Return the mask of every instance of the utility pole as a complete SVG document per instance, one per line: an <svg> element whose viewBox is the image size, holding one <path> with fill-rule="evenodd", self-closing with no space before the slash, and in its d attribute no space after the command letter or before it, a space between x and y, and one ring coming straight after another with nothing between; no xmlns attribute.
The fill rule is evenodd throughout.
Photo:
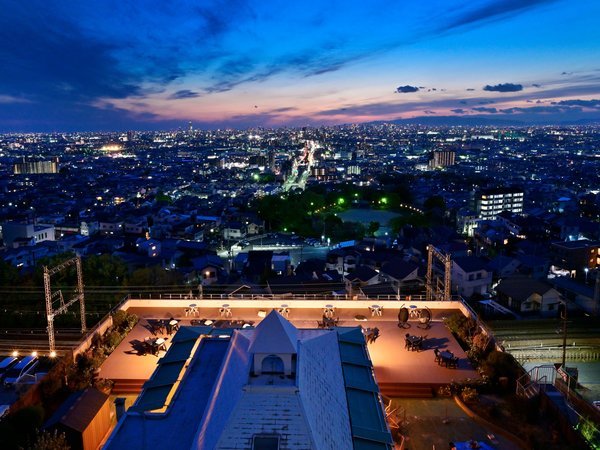
<svg viewBox="0 0 600 450"><path fill-rule="evenodd" d="M563 301L563 309L561 312L560 316L563 322L562 325L563 341L562 364L562 369L566 372L566 357L567 335L567 305L566 301Z"/></svg>

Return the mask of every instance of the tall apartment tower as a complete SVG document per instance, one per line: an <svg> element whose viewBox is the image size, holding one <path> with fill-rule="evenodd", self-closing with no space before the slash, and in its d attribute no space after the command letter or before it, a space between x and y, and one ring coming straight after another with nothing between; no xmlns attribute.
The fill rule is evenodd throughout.
<svg viewBox="0 0 600 450"><path fill-rule="evenodd" d="M18 162L14 164L13 168L13 172L15 175L26 174L54 174L58 173L59 169L59 161L58 157L54 157L49 160L26 160L24 157L22 162Z"/></svg>
<svg viewBox="0 0 600 450"><path fill-rule="evenodd" d="M451 166L455 164L456 151L452 150L435 150L431 152L429 163L429 169L441 168Z"/></svg>
<svg viewBox="0 0 600 450"><path fill-rule="evenodd" d="M505 188L483 189L475 194L476 209L479 218L486 219L493 219L501 212L506 210L515 213L522 213L523 209L523 204L524 194L522 189L514 187Z"/></svg>

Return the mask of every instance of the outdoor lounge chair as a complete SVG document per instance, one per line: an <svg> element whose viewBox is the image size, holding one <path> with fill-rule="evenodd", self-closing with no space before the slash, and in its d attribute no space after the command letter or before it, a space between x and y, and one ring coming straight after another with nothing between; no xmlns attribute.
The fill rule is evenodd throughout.
<svg viewBox="0 0 600 450"><path fill-rule="evenodd" d="M421 315L419 319L419 323L417 326L420 328L424 329L428 329L432 326L430 325L431 317L431 311L428 309L430 308L426 308L421 311Z"/></svg>
<svg viewBox="0 0 600 450"><path fill-rule="evenodd" d="M401 328L410 328L411 325L408 323L409 313L407 308L406 307L402 307L399 311L398 316L398 327Z"/></svg>

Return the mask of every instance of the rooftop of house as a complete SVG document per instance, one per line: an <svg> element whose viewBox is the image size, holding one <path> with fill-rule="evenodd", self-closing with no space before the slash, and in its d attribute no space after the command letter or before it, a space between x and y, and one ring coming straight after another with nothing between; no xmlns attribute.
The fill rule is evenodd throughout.
<svg viewBox="0 0 600 450"><path fill-rule="evenodd" d="M551 285L545 282L521 276L514 276L512 277L508 277L500 281L496 288L497 292L515 299L525 300L534 294L543 295L554 288Z"/></svg>
<svg viewBox="0 0 600 450"><path fill-rule="evenodd" d="M594 241L582 239L574 241L569 241L553 242L552 244L553 246L570 250L579 249L591 248L596 247L600 247L600 241Z"/></svg>
<svg viewBox="0 0 600 450"><path fill-rule="evenodd" d="M358 280L364 282L368 281L379 275L379 273L373 269L367 266L358 266L354 271L344 277L346 280L353 281Z"/></svg>
<svg viewBox="0 0 600 450"><path fill-rule="evenodd" d="M462 257L453 258L452 262L456 265L460 267L463 271L468 273L473 272L481 271L486 269L487 262L481 258L474 256L468 256Z"/></svg>
<svg viewBox="0 0 600 450"><path fill-rule="evenodd" d="M380 272L389 276L397 280L401 280L405 278L418 269L418 265L410 262L406 262L401 259L396 258L383 264Z"/></svg>

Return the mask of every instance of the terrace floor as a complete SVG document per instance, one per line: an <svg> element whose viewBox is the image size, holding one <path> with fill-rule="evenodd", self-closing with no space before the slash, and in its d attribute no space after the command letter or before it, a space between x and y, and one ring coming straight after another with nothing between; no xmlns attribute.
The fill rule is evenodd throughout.
<svg viewBox="0 0 600 450"><path fill-rule="evenodd" d="M397 327L397 318L398 310L386 309L381 316L372 316L367 308L360 309L344 308L336 311L335 316L339 318L338 326L361 326L365 328L379 327L380 335L376 342L367 345L374 366L376 378L385 394L386 386L399 385L423 385L433 387L460 380L478 378L478 374L471 366L464 352L443 323L441 318L451 315L456 310L434 310L430 329L425 330L417 327L418 322L410 321L411 328L405 329ZM158 357L151 354L141 354L138 350L144 339L153 336L148 326L148 320L174 318L180 320L180 326L191 325L191 319L212 319L219 326L221 319L217 308L198 308L198 314L193 317L186 317L181 308L148 307L142 308L135 307L127 311L140 316L140 321L129 334L102 365L100 377L115 380L148 380L155 369L158 359L165 354L161 351ZM288 319L298 328L315 328L323 313L322 308L294 308L290 301L290 311ZM434 348L449 350L459 357L458 368L448 368L438 365L434 360ZM228 320L254 321L254 325L260 322L259 311L266 308L235 308ZM422 351L410 351L404 348L404 337L406 333L427 336ZM170 342L167 335L159 335L167 338L166 344L168 349ZM356 320L356 316L362 316L360 321Z"/></svg>

